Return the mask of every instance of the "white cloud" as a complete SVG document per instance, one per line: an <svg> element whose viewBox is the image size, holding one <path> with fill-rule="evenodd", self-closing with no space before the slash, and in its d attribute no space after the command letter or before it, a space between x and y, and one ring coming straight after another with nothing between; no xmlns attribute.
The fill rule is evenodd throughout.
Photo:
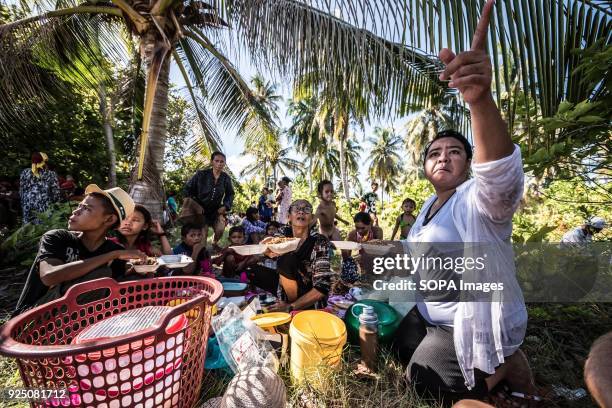
<svg viewBox="0 0 612 408"><path fill-rule="evenodd" d="M255 161L255 158L251 155L244 155L235 154L233 155L228 155L226 161L227 165L234 175L240 179L240 180L244 180L244 178L239 176L240 172Z"/></svg>

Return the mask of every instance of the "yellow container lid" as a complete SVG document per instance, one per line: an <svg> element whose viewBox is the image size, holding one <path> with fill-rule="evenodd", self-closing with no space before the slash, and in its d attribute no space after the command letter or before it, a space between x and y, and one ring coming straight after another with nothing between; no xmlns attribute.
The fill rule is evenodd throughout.
<svg viewBox="0 0 612 408"><path fill-rule="evenodd" d="M269 328L281 325L290 322L292 318L289 313L279 312L272 312L270 313L260 314L251 317L251 320L261 328Z"/></svg>

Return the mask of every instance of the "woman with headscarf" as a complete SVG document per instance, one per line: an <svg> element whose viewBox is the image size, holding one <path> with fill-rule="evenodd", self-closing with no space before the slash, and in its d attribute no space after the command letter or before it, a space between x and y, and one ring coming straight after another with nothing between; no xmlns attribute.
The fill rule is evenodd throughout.
<svg viewBox="0 0 612 408"><path fill-rule="evenodd" d="M39 152L32 153L32 163L31 168L27 168L22 171L20 178L20 194L23 216L23 224L37 222L36 214L47 210L51 204L60 200L60 189L57 174L47 168L48 157L45 153Z"/></svg>

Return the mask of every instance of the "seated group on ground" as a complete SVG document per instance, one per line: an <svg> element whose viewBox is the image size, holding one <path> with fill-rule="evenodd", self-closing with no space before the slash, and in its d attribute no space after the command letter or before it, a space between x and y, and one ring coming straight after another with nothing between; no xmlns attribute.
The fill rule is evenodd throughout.
<svg viewBox="0 0 612 408"><path fill-rule="evenodd" d="M325 307L336 283L354 284L363 272L359 253L343 250L340 272L331 268L332 240L342 240L334 220L345 222L336 213L331 182L324 180L318 186L320 203L315 212L310 201L297 199L288 208L286 226L272 220L260 221L261 213L257 208L249 208L241 224L230 227L227 247L208 251L201 225L187 223L181 226L181 242L173 248L164 229L145 207L138 205L120 188L103 190L94 185L88 186L83 200L68 219L68 229L48 231L41 239L39 250L18 303L16 313L53 300L63 295L69 287L77 283L103 277L111 277L119 281L177 274L196 275L250 283L275 294L279 300L268 310L286 312ZM437 390L439 395L450 400L482 394L488 387L487 377L478 372L475 390L455 391L464 376L455 357L452 320L441 326L432 321L434 310L415 308L402 320L395 346L401 360L408 365L407 378L414 382L420 376L425 391ZM170 254L184 254L195 261L181 270L160 269L154 274L142 275L134 273L127 261ZM277 236L301 238L301 243L294 252L282 255L267 250L263 255L239 255L233 247L257 243L268 238ZM347 241L362 243L384 239L384 232L367 212L357 212L353 217L353 227L346 236ZM401 239L406 239L411 227L417 222L413 214L415 202L407 197L402 204L402 212L397 218L392 237L399 231ZM531 378L526 360L520 353L507 361L505 372L511 369ZM440 212L441 208L431 214L431 202L426 203L430 220ZM419 369L426 366L434 368L428 371Z"/></svg>
<svg viewBox="0 0 612 408"><path fill-rule="evenodd" d="M329 297L357 281L368 272L359 253L343 250L340 271L332 269L333 241L342 240L336 222L348 223L337 215L332 182L322 180L317 187L320 202L316 210L308 200L296 199L279 212L287 221L283 224L274 220L274 211L270 214L267 190L262 192L264 206L249 208L240 224L229 228L229 244L223 248L218 245L232 201L217 193L224 178L214 172L197 174L189 183L196 197L213 215L205 213L204 225L188 222L181 226L181 242L172 249L165 231L145 207L135 204L131 197L120 188L103 190L95 185L87 186L83 199L68 220L68 229L51 230L41 237L39 250L19 299L15 314L61 297L74 284L104 277L122 281L177 274L205 276L223 280L246 282L277 296L277 302L269 307L270 311L286 312L325 308ZM522 302L506 302L499 318L494 321L478 303L471 312L455 298L445 298L440 301L419 301L402 320L395 337L394 348L402 362L407 365L406 379L424 393L430 392L446 401L483 396L502 381L523 394L534 394L533 378L525 357L519 349L526 325L526 311ZM398 232L406 244L422 242L465 242L474 236L487 242L504 242L511 227L511 219L520 199L523 176L519 150L509 142L501 157L484 164L471 164L472 150L465 137L456 132L445 131L439 134L425 149L425 173L436 189L437 194L426 201L418 216L414 217L415 202L408 198L402 202L402 212L396 219L392 239ZM346 236L347 241L365 243L383 239L384 233L372 211L375 207L370 200L369 212L359 211L353 217L353 227ZM129 264L163 254L184 254L195 261L181 270L160 269L153 275L140 275ZM505 360L493 353L487 371L479 369L470 358L477 335L494 341L496 325L507 335L500 339ZM255 244L277 236L300 238L296 251L279 255L267 249L262 255L240 255L234 248L248 243ZM279 185L279 200L291 194L287 181ZM208 227L214 227L213 248L207 248L206 236ZM209 189L215 201L198 193L198 188ZM512 276L514 265L505 265L501 273ZM588 224L593 228L605 226L599 219ZM440 163L452 170L442 172L434 170ZM438 158L441 154L450 158L452 166ZM437 271L421 270L422 279ZM466 225L462 216L479 221ZM462 341L457 347L455 332L460 333ZM470 165L475 178L467 178ZM467 317L466 313L479 314L476 319ZM158 247L153 245L154 238L159 241ZM226 195L231 187L224 186ZM212 158L221 161L219 154Z"/></svg>
<svg viewBox="0 0 612 408"><path fill-rule="evenodd" d="M342 275L330 268L331 240L342 240L334 220L349 224L337 214L332 183L325 179L317 185L320 203L315 212L311 203L305 200L295 200L286 208L287 225L273 220L269 190L263 189L259 208L249 207L240 225L234 225L229 229L228 244L225 248L207 248L206 233L207 225L215 224L216 220L206 219L204 225L187 222L180 227L181 241L173 248L163 227L144 206L135 204L131 197L120 188L104 190L94 185L87 186L84 198L68 219L68 229L48 231L41 239L39 250L16 308L17 313L60 297L73 284L102 277L112 277L119 281L181 274L214 277L224 280L252 281L260 287L279 296L279 302L272 310L316 308L324 306L332 284ZM240 255L232 247L248 244L256 244L267 238L277 236L302 238L302 242L296 251L284 256L268 252L262 255ZM159 268L156 272L144 275L134 272L130 261L171 254L190 256L194 262L181 270ZM383 238L383 229L374 225L370 213L360 212L353 217L354 228L346 235L348 241L361 242ZM349 251L343 251L342 270L354 268L347 281L356 281L357 266ZM219 216L223 215L214 204L210 204ZM216 229L213 244L219 246ZM190 181L191 188L199 183ZM224 201L231 207L231 201Z"/></svg>

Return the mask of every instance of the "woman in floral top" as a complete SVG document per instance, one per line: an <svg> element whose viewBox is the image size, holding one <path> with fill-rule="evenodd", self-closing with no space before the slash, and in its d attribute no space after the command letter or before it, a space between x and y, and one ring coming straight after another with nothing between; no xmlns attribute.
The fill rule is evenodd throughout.
<svg viewBox="0 0 612 408"><path fill-rule="evenodd" d="M288 215L291 226L284 231L284 236L300 238L300 243L296 251L280 256L268 250L266 254L271 257L278 257L277 268L280 276L279 287L279 302L270 307L270 311L288 311L315 308L322 308L326 306L328 295L332 285L336 279L336 274L331 270L329 257L330 249L330 243L328 239L310 227L313 219L313 206L306 200L296 200L290 205Z"/></svg>
<svg viewBox="0 0 612 408"><path fill-rule="evenodd" d="M32 155L32 166L22 171L20 178L20 195L24 224L36 222L36 214L47 210L52 203L59 201L60 197L60 192L57 174L47 168L47 164L48 158L46 154L41 152L37 152Z"/></svg>

